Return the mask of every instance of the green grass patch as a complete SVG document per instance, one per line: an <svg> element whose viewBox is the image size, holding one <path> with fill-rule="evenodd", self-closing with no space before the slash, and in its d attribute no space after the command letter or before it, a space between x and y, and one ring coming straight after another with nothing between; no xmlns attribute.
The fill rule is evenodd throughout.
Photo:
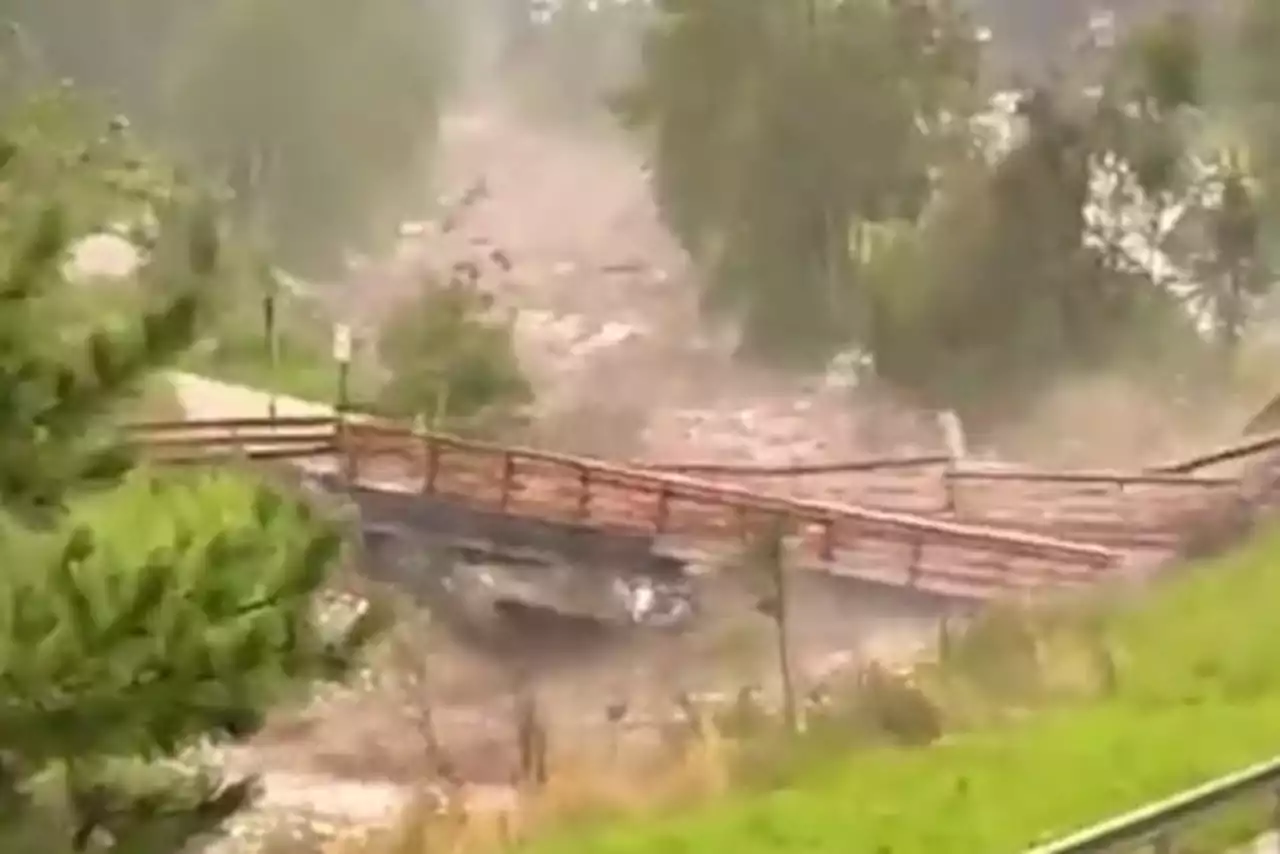
<svg viewBox="0 0 1280 854"><path fill-rule="evenodd" d="M273 365L265 355L260 344L254 347L220 345L216 351L193 354L180 365L183 370L209 378L322 404L336 404L338 399L338 369L327 349L317 346L283 351ZM351 403L367 401L373 396L374 382L353 365L353 373L349 379L348 392Z"/></svg>
<svg viewBox="0 0 1280 854"><path fill-rule="evenodd" d="M1073 632L1101 654L1107 673L1089 692L1024 691L1015 715L964 715L965 727L927 748L870 747L854 738L824 751L807 750L804 769L770 791L741 791L708 807L559 830L528 844L526 854L671 854L714 851L765 852L935 854L1012 854L1280 753L1280 643L1275 636L1275 608L1280 599L1280 534L1271 533L1231 556L1169 580L1141 600L1084 605L1052 615L1053 628L1044 632L1060 640ZM1260 803L1256 811L1244 806L1217 820L1177 849L1181 852L1220 851L1260 830L1270 805ZM973 674L950 671L931 683L942 706L961 694L953 688ZM1040 671L1052 673L1063 644L1038 644ZM942 669L975 671L974 656L955 655ZM832 739L830 726L819 737Z"/></svg>
<svg viewBox="0 0 1280 854"><path fill-rule="evenodd" d="M229 292L207 317L202 340L175 365L178 370L322 404L337 403L339 369L332 356L332 325L312 301L296 298L279 299L276 351L274 362L269 351L261 310L252 293ZM61 319L70 329L88 332L104 325L127 330L151 296L127 285L116 283L102 287L77 289L60 305ZM348 379L348 392L351 403L366 403L374 398L379 383L373 353L356 353Z"/></svg>

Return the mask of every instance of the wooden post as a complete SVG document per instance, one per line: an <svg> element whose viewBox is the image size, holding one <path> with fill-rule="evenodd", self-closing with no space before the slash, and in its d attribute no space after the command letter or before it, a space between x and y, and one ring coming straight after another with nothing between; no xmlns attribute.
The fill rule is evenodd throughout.
<svg viewBox="0 0 1280 854"><path fill-rule="evenodd" d="M757 565L754 569L766 577L769 589L767 602L763 603L775 624L775 640L782 694L784 719L788 732L793 734L799 731L799 711L796 699L795 677L792 668L789 627L789 557L787 549L788 520L781 515L773 515L758 534L751 532L750 557Z"/></svg>
<svg viewBox="0 0 1280 854"><path fill-rule="evenodd" d="M342 475L348 490L355 485L360 473L354 433L345 415L339 414L336 421L336 428L338 439L338 443L342 456Z"/></svg>
<svg viewBox="0 0 1280 854"><path fill-rule="evenodd" d="M575 520L579 522L585 522L590 518L591 508L591 470L586 466L580 466L578 470L578 490Z"/></svg>
<svg viewBox="0 0 1280 854"><path fill-rule="evenodd" d="M425 468L422 491L426 495L433 495L436 490L440 467L441 451L433 436L424 433L422 437L425 453Z"/></svg>
<svg viewBox="0 0 1280 854"><path fill-rule="evenodd" d="M956 475L956 464L954 460L947 463L942 473L943 497L943 509L945 513L957 517L961 516L958 501L958 479Z"/></svg>
<svg viewBox="0 0 1280 854"><path fill-rule="evenodd" d="M654 535L661 535L665 533L668 527L670 512L670 495L668 490L664 487L659 490L655 510L653 522L653 531Z"/></svg>
<svg viewBox="0 0 1280 854"><path fill-rule="evenodd" d="M499 508L504 513L508 511L510 503L512 490L514 485L515 467L514 455L508 450L504 450L502 454L502 465L500 485Z"/></svg>
<svg viewBox="0 0 1280 854"><path fill-rule="evenodd" d="M827 519L822 524L821 536L819 542L819 556L825 562L830 563L834 561L835 537L835 524L834 520Z"/></svg>
<svg viewBox="0 0 1280 854"><path fill-rule="evenodd" d="M938 413L938 421L942 432L948 455L948 461L943 471L944 511L957 517L961 516L958 501L956 472L967 455L966 441L962 425L957 415L951 410Z"/></svg>
<svg viewBox="0 0 1280 854"><path fill-rule="evenodd" d="M920 564L923 554L923 538L917 537L912 542L910 547L907 571L908 587L913 588L918 586L921 574L921 568Z"/></svg>
<svg viewBox="0 0 1280 854"><path fill-rule="evenodd" d="M1131 528L1135 527L1132 509L1127 500L1128 494L1123 480L1118 479L1113 483L1117 500L1116 503L1116 514L1123 522L1127 527Z"/></svg>

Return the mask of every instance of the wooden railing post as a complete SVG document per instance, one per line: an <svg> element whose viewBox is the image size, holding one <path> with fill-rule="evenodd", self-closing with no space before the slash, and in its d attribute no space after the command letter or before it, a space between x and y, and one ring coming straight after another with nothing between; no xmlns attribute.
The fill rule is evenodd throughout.
<svg viewBox="0 0 1280 854"><path fill-rule="evenodd" d="M348 490L354 486L359 476L359 469L358 456L355 444L353 432L346 416L340 414L336 417L335 430L341 457L340 461L342 477Z"/></svg>
<svg viewBox="0 0 1280 854"><path fill-rule="evenodd" d="M953 459L946 464L941 476L944 496L944 504L943 509L944 513L958 518L960 514L957 492L958 488L957 465Z"/></svg>
<svg viewBox="0 0 1280 854"><path fill-rule="evenodd" d="M1117 514L1125 526L1130 528L1134 527L1133 523L1135 518L1134 509L1129 506L1128 493L1125 482L1122 480L1118 479L1114 482L1114 486L1117 499L1116 504L1116 510Z"/></svg>
<svg viewBox="0 0 1280 854"><path fill-rule="evenodd" d="M439 446L432 436L424 433L421 438L424 446L425 468L422 486L422 493L426 495L432 495L436 492L441 460L441 452Z"/></svg>
<svg viewBox="0 0 1280 854"><path fill-rule="evenodd" d="M921 562L924 548L923 538L917 536L912 540L909 553L907 571L908 587L913 588L918 587L922 572Z"/></svg>
<svg viewBox="0 0 1280 854"><path fill-rule="evenodd" d="M835 521L828 519L823 522L821 534L819 542L819 555L820 559L827 563L832 563L835 559Z"/></svg>
<svg viewBox="0 0 1280 854"><path fill-rule="evenodd" d="M653 522L653 533L656 535L661 535L665 533L669 522L670 510L670 492L665 488L661 488L658 493Z"/></svg>
<svg viewBox="0 0 1280 854"><path fill-rule="evenodd" d="M591 469L584 465L578 468L578 491L575 512L575 520L579 522L586 522L590 518L591 508Z"/></svg>
<svg viewBox="0 0 1280 854"><path fill-rule="evenodd" d="M959 518L960 512L957 497L957 471L967 455L967 444L962 425L957 415L952 410L938 413L938 420L947 449L947 460L942 477L944 494L944 511Z"/></svg>
<svg viewBox="0 0 1280 854"><path fill-rule="evenodd" d="M499 509L505 513L509 508L514 484L515 468L514 456L510 450L503 450L502 455L502 464L500 480Z"/></svg>

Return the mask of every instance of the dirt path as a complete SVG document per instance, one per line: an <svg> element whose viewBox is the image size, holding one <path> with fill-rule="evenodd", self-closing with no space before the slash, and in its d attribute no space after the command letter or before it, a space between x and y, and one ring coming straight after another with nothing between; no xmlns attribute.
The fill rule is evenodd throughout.
<svg viewBox="0 0 1280 854"><path fill-rule="evenodd" d="M194 420L268 417L273 401L278 415L286 417L330 416L335 413L331 406L282 395L275 395L253 388L224 382L188 373L170 372L166 377L187 417Z"/></svg>

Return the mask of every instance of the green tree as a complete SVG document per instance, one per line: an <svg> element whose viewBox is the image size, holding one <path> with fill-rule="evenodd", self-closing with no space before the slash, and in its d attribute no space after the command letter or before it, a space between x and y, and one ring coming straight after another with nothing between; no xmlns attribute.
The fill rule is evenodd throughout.
<svg viewBox="0 0 1280 854"><path fill-rule="evenodd" d="M953 165L913 234L909 223L865 271L872 280L877 330L869 345L878 377L916 393L927 404L961 411L975 427L1018 413L1062 375L1142 362L1172 366L1167 345L1196 354L1202 350L1192 316L1207 309L1228 339L1237 338L1249 300L1257 295L1248 222L1249 194L1240 182L1226 196L1231 210L1207 200L1214 178L1195 146L1204 123L1202 35L1191 18L1174 14L1136 30L1114 48L1081 58L1080 75L1027 93L1019 109L1022 132L1011 149L987 161L968 159ZM1084 95L1085 82L1096 84L1096 94Z"/></svg>
<svg viewBox="0 0 1280 854"><path fill-rule="evenodd" d="M433 428L465 433L489 433L510 426L533 397L532 389L518 362L510 327L487 315L490 300L464 282L453 282L443 287L427 285L415 304L394 316L379 337L379 357L389 376L378 395L377 409L393 417L423 419Z"/></svg>
<svg viewBox="0 0 1280 854"><path fill-rule="evenodd" d="M1103 286L1094 255L1083 244L1086 225L1084 207L1090 189L1090 139L1081 117L1071 112L1054 93L1045 91L1028 96L1021 109L1025 131L1018 145L990 165L971 162L949 177L937 201L920 221L919 234L894 249L915 254L889 265L883 258L867 275L893 273L874 287L877 328L870 349L877 377L917 393L926 404L955 409L968 417L999 417L1002 405L1026 400L1047 375L1062 369L1069 359L1097 352L1095 345L1108 335L1104 323L1121 323L1128 315L1119 301L1125 297ZM1112 296L1109 314L1103 308Z"/></svg>
<svg viewBox="0 0 1280 854"><path fill-rule="evenodd" d="M127 851L133 854L171 854L251 800L252 780L225 784L206 769L184 774L157 762L202 739L252 734L271 704L297 695L316 679L341 677L376 624L372 615L327 628L316 613L317 594L340 555L342 539L306 506L241 477L175 477L136 471L118 416L153 370L176 357L195 335L202 292L217 286L219 229L208 205L165 211L143 275L169 279L166 296L129 325L91 325L81 315L68 322L62 267L77 216L62 212L83 199L81 181L96 184L95 160L76 158L59 181L42 186L21 173L40 141L17 111L0 131L0 205L7 226L0 244L0 549L6 567L0 581L0 848L25 851Z"/></svg>
<svg viewBox="0 0 1280 854"><path fill-rule="evenodd" d="M956 138L951 132L972 110L978 68L976 36L954 4L948 2L822 3L806 0L663 0L645 41L640 83L618 99L621 112L633 125L652 134L655 195L666 220L704 269L706 307L741 321L745 349L775 360L812 364L865 333L865 301L847 252L847 236L854 225L899 216L914 218L929 195L931 161Z"/></svg>
<svg viewBox="0 0 1280 854"><path fill-rule="evenodd" d="M1280 7L1265 0L1241 0L1238 11L1238 23L1227 46L1238 92L1237 107L1242 116L1251 155L1249 170L1261 183L1260 201L1265 218L1264 250L1271 265L1280 264L1280 80L1275 73L1275 53L1280 44Z"/></svg>
<svg viewBox="0 0 1280 854"><path fill-rule="evenodd" d="M127 116L211 184L230 183L238 199L241 219L257 236L264 251L296 273L323 276L341 272L344 251L365 251L395 236L394 226L407 211L424 209L430 196L427 174L444 71L447 36L441 34L441 3L382 0L356 5L328 0L307 4L283 2L114 0L90 5L69 16L64 5L16 0L5 7L18 26L25 66L46 81L69 77L85 92Z"/></svg>
<svg viewBox="0 0 1280 854"><path fill-rule="evenodd" d="M129 450L111 424L112 409L137 391L155 366L174 359L194 336L201 289L216 273L217 249L215 227L204 211L189 217L185 270L174 269L168 245L159 245L147 274L182 278L171 299L148 310L137 325L128 329L67 327L65 282L60 272L70 240L64 205L82 196L69 187L62 196L55 187L37 217L24 217L35 205L20 196L3 205L16 216L2 259L6 266L0 290L4 301L0 321L0 351L6 355L0 368L0 396L5 402L0 420L0 493L5 509L31 522L58 513L69 493L93 485L111 486L131 465ZM6 151L0 171L8 187L23 187L21 177L8 184L7 175L21 171L27 160L18 142L0 142L0 151ZM59 334L59 328L75 331L74 335Z"/></svg>
<svg viewBox="0 0 1280 854"><path fill-rule="evenodd" d="M5 700L0 709L0 750L11 778L36 799L12 791L0 800L0 838L8 850L37 850L12 843L38 835L48 851L62 851L99 836L114 842L75 849L171 854L193 837L216 830L225 819L252 801L253 780L227 780L196 760L184 768L155 763L203 740L244 739L260 728L268 708L302 699L311 683L345 677L376 625L371 611L353 621L321 615L316 595L341 556L342 538L304 505L236 475L201 475L178 479L138 474L118 490L75 502L70 517L55 529L37 535L9 525L0 539L8 567L0 586L0 667L5 675Z"/></svg>
<svg viewBox="0 0 1280 854"><path fill-rule="evenodd" d="M191 202L194 198L172 170L147 152L126 120L95 108L81 92L66 86L28 90L15 85L5 88L0 100L9 145L6 156L19 160L6 170L6 183L0 190L0 203L11 214L0 227L0 239L12 246L13 227L29 224L54 195L65 203L59 212L67 239L80 237L96 229L124 230L141 244L151 239L143 225L174 202Z"/></svg>
<svg viewBox="0 0 1280 854"><path fill-rule="evenodd" d="M1259 195L1254 189L1252 180L1239 163L1227 162L1220 183L1220 201L1207 215L1208 247L1199 270L1202 282L1199 295L1201 306L1213 324L1214 335L1226 367L1230 368L1258 300L1268 294L1274 286L1262 243L1262 213Z"/></svg>
<svg viewBox="0 0 1280 854"><path fill-rule="evenodd" d="M191 21L181 41L183 52L172 58L164 128L207 172L228 177L251 228L259 230L266 250L280 263L299 273L321 275L339 270L345 251L365 249L392 238L406 205L424 206L429 194L426 170L431 149L441 73L433 56L431 4L384 0L356 5L330 0L302 5L286 1L219 0Z"/></svg>

